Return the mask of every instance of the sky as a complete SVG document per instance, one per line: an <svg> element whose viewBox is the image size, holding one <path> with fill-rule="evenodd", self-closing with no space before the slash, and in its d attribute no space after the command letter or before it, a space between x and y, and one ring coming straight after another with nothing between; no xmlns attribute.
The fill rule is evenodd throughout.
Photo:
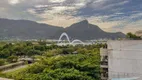
<svg viewBox="0 0 142 80"><path fill-rule="evenodd" d="M57 26L64 27L68 27L72 24L83 20L87 20L90 22L89 23L97 25L102 29L109 32L116 32L120 31L125 33L130 32L134 32L138 30L142 30L142 0L0 0L0 18L16 19L17 20L22 19L26 20L30 20L35 21L40 23L44 23Z"/></svg>

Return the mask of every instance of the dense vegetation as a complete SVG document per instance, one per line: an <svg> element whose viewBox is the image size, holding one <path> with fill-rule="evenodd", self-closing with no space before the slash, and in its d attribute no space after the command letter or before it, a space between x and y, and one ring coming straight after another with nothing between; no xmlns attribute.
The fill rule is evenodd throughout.
<svg viewBox="0 0 142 80"><path fill-rule="evenodd" d="M102 47L106 47L106 45L99 44L86 46L80 46L82 45L74 46L58 46L56 45L46 46L46 42L38 42L34 43L30 42L20 42L12 44L10 43L1 43L0 49L0 59L10 62L12 56L12 59L18 56L18 58L24 56L33 57L38 60L34 63L26 68L21 69L13 72L5 73L7 74L2 74L2 76L15 79L16 80L100 80L100 59L99 48Z"/></svg>
<svg viewBox="0 0 142 80"><path fill-rule="evenodd" d="M141 36L138 36L130 32L129 33L128 32L126 36L128 39L137 40L141 40L142 39Z"/></svg>

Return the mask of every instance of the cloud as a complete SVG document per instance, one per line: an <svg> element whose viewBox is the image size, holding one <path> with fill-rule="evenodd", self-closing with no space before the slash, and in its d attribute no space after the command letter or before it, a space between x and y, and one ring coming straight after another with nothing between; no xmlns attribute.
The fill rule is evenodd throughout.
<svg viewBox="0 0 142 80"><path fill-rule="evenodd" d="M69 16L69 15L64 16L60 16L56 15L57 16L51 16L51 17L47 19L47 18L42 21L38 21L41 23L46 23L58 26L63 27L68 27L74 23L75 23L82 20L82 18L80 17ZM50 20L50 18L51 18L51 19Z"/></svg>
<svg viewBox="0 0 142 80"><path fill-rule="evenodd" d="M105 7L101 8L102 10L107 9L111 9L111 8L119 6L124 5L130 2L128 1L124 1L126 0L120 2L107 5Z"/></svg>
<svg viewBox="0 0 142 80"><path fill-rule="evenodd" d="M133 22L129 24L124 27L123 32L133 32L134 33L139 30L142 30L142 26L141 28L142 24L142 20L137 20L139 21Z"/></svg>
<svg viewBox="0 0 142 80"><path fill-rule="evenodd" d="M64 26L62 27L68 26L74 22L76 21L79 22L76 20L80 20L81 17L77 17L73 15L76 15L78 13L78 9L79 9L85 6L85 0L79 1L80 0L76 1L77 0L73 1L65 0L61 2L63 3L62 4L60 3L56 3L58 2L57 0L55 4L55 2L53 3L49 3L52 1L48 1L50 2L46 4L39 4L34 6L34 8L28 9L27 12L29 12L31 14L38 16L38 17L43 18L43 20L39 22L45 22L49 23L48 22L53 25L57 25L57 22L59 22L56 20L60 20L60 24L58 24L60 26ZM66 23L66 24L64 23L65 21Z"/></svg>
<svg viewBox="0 0 142 80"><path fill-rule="evenodd" d="M108 18L108 20L106 21L110 22L117 21L117 25L111 27L111 30L116 32L117 31L123 31L124 33L131 32L136 32L137 30L141 30L142 29L141 25L142 27L142 12L137 12L137 13L129 15L130 16L125 16L121 18L116 18L120 16L118 16L113 18Z"/></svg>
<svg viewBox="0 0 142 80"><path fill-rule="evenodd" d="M137 31L142 30L142 26L141 28L142 24L142 20L138 20L140 21L133 22L126 25L122 28L115 28L111 27L113 28L108 28L108 30L113 31L117 32L115 31L121 31L125 33L131 32L135 33Z"/></svg>
<svg viewBox="0 0 142 80"><path fill-rule="evenodd" d="M15 5L21 2L22 1L24 0L8 0L8 3L12 5Z"/></svg>
<svg viewBox="0 0 142 80"><path fill-rule="evenodd" d="M9 0L9 3L13 5L19 3L19 0Z"/></svg>
<svg viewBox="0 0 142 80"><path fill-rule="evenodd" d="M49 0L49 2L54 3L60 3L65 1L67 0Z"/></svg>

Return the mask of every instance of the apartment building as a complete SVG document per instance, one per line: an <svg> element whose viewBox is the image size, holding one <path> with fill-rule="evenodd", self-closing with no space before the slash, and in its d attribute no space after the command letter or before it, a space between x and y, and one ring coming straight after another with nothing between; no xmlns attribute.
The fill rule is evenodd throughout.
<svg viewBox="0 0 142 80"><path fill-rule="evenodd" d="M101 50L100 48L101 58L101 67L102 71L101 76L102 80L142 80L142 40L123 40L121 41L108 41L107 44L108 45L107 49L102 48Z"/></svg>

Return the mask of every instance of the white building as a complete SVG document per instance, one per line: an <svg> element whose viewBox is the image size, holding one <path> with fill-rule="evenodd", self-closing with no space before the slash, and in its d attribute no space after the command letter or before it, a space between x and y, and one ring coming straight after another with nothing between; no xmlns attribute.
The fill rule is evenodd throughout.
<svg viewBox="0 0 142 80"><path fill-rule="evenodd" d="M99 50L101 51L102 60L101 58L102 62L106 62L106 63L101 65L102 69L104 69L105 75L102 73L102 80L107 80L107 79L105 79L108 72L108 79L109 80L114 80L112 79L117 80L121 78L126 78L124 79L123 80L127 79L125 80L142 80L142 40L127 40L123 41L109 41L107 42L108 46L108 48L107 49L103 49ZM128 78L133 78L131 79ZM105 61L109 61L107 62Z"/></svg>

